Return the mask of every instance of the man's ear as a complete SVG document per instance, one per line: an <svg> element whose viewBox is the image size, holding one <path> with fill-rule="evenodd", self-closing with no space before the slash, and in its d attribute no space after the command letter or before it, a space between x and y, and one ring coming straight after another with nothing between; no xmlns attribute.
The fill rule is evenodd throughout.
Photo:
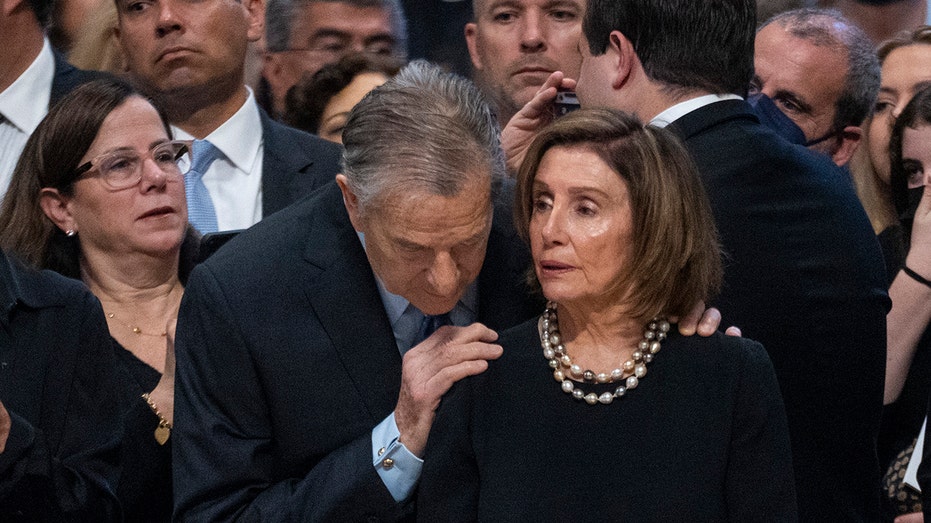
<svg viewBox="0 0 931 523"><path fill-rule="evenodd" d="M476 41L477 37L477 24L473 23L466 23L464 30L465 38L468 50L473 67L477 70L482 70L482 63L481 58L477 50L477 45Z"/></svg>
<svg viewBox="0 0 931 523"><path fill-rule="evenodd" d="M846 126L839 134L839 143L837 148L831 155L832 160L839 166L843 166L847 164L861 143L862 133L862 128L857 126Z"/></svg>
<svg viewBox="0 0 931 523"><path fill-rule="evenodd" d="M362 225L361 214L359 208L358 199L350 187L346 176L342 174L336 174L336 181L341 191L343 197L343 201L352 224L354 228L357 232L365 232Z"/></svg>
<svg viewBox="0 0 931 523"><path fill-rule="evenodd" d="M613 89L619 89L625 85L638 68L642 67L632 44L622 32L618 31L612 31L609 36L609 42L606 51L612 58L612 62L615 72L610 83Z"/></svg>
<svg viewBox="0 0 931 523"><path fill-rule="evenodd" d="M71 211L71 199L61 194L57 189L51 188L43 188L40 192L39 200L40 206L45 214L57 227L63 231L78 231L78 226Z"/></svg>

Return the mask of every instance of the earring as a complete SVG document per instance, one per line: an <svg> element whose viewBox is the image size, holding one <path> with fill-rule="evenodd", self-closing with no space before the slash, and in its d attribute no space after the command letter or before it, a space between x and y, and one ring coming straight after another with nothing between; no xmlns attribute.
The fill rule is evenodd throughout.
<svg viewBox="0 0 931 523"><path fill-rule="evenodd" d="M73 237L76 235L76 231L72 229L68 229L65 233L67 237Z"/></svg>

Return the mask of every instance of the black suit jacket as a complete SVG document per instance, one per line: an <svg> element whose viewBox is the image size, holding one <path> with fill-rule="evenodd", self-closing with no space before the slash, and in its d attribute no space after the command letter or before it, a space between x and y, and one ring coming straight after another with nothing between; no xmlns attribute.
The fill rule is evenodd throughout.
<svg viewBox="0 0 931 523"><path fill-rule="evenodd" d="M178 322L174 454L176 516L182 520L332 520L397 519L409 514L410 508L397 505L371 464L371 429L393 411L400 387L401 358L368 261L348 218L338 186L333 182L301 202L251 228L194 270L186 289ZM510 213L505 204L496 210L485 263L478 279L480 297L479 320L496 329L513 325L541 311L525 293L523 273L530 259L510 226Z"/></svg>
<svg viewBox="0 0 931 523"><path fill-rule="evenodd" d="M81 283L48 271L40 273L23 268L0 253L0 399L11 416L12 426L4 451L0 455L0 521L116 521L121 517L114 489L118 478L119 443L122 436L121 402L122 380L99 302Z"/></svg>
<svg viewBox="0 0 931 523"><path fill-rule="evenodd" d="M95 80L110 77L107 73L96 71L87 71L78 69L71 65L61 53L54 51L55 63L55 73L53 77L49 108L79 85Z"/></svg>
<svg viewBox="0 0 931 523"><path fill-rule="evenodd" d="M264 218L295 202L315 189L333 180L336 174L340 172L340 164L342 148L338 145L274 121L265 111L260 109L264 146L262 185L262 213Z"/></svg>
<svg viewBox="0 0 931 523"><path fill-rule="evenodd" d="M687 114L671 125L679 133L697 164L712 205L725 253L725 287L716 303L727 323L740 326L745 336L762 342L772 359L785 400L792 444L801 521L873 521L879 518L879 470L875 447L882 407L885 358L885 317L889 308L881 252L849 179L825 157L790 144L759 124L748 104L740 100L717 102Z"/></svg>

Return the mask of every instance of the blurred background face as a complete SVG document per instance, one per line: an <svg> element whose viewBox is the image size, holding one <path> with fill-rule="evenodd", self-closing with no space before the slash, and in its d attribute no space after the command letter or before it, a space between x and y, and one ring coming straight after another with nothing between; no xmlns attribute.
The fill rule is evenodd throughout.
<svg viewBox="0 0 931 523"><path fill-rule="evenodd" d="M366 94L375 88L385 83L389 79L386 75L375 72L365 72L358 75L342 90L330 99L323 111L320 121L320 126L317 133L321 138L342 144L342 135L349 113L354 106L359 103Z"/></svg>
<svg viewBox="0 0 931 523"><path fill-rule="evenodd" d="M587 306L616 305L624 299L616 288L630 256L633 227L629 193L625 181L594 153L582 147L553 147L544 154L534 179L532 195L533 210L529 227L529 234L535 270L545 296L561 305L583 304Z"/></svg>
<svg viewBox="0 0 931 523"><path fill-rule="evenodd" d="M581 60L578 49L584 6L583 0L475 0L475 23L466 24L465 33L470 55L480 83L496 101L503 116L508 117L528 102L550 74L557 70L563 71L569 78L577 79Z"/></svg>
<svg viewBox="0 0 931 523"><path fill-rule="evenodd" d="M254 0L204 0L196 2L181 0L153 0L144 4L131 4L129 0L118 0L119 26L119 38L132 76L146 86L146 90L168 93L215 88L219 85L241 86L244 80L244 64L248 42L258 40L261 35L263 10L261 2Z"/></svg>
<svg viewBox="0 0 931 523"><path fill-rule="evenodd" d="M276 111L284 111L284 100L288 90L299 82L304 74L313 75L325 65L337 62L341 58L349 54L362 52L381 55L390 55L398 53L398 42L391 25L388 11L376 7L361 8L341 2L317 2L298 7L299 13L294 20L288 50L276 52L267 52L263 74L270 86Z"/></svg>
<svg viewBox="0 0 931 523"><path fill-rule="evenodd" d="M887 56L882 65L881 88L876 102L874 115L868 127L869 139L869 155L875 171L888 186L890 180L889 143L892 126L895 119L917 91L931 83L931 44L913 44L895 49Z"/></svg>
<svg viewBox="0 0 931 523"><path fill-rule="evenodd" d="M902 158L903 166L908 178L908 189L925 186L929 175L931 175L931 125L923 123L916 128L906 128L903 133L902 140Z"/></svg>
<svg viewBox="0 0 931 523"><path fill-rule="evenodd" d="M150 148L169 139L161 118L149 102L139 97L131 97L111 112L104 121L94 141L79 163L81 165L103 154L124 150L134 152L145 159L142 164L142 178L136 185L123 189L115 190L106 185L99 176L99 170L95 167L74 184L73 196L67 204L80 238L82 251L117 255L142 252L160 256L179 248L187 222L186 203L182 176L176 172L162 170L149 156Z"/></svg>
<svg viewBox="0 0 931 523"><path fill-rule="evenodd" d="M811 41L795 37L777 23L771 23L756 34L754 61L755 75L751 85L751 94L758 92L767 95L786 116L802 129L807 140L818 140L833 130L837 101L840 97L847 72L847 57L844 51L814 45ZM832 140L814 146L826 152L834 145Z"/></svg>

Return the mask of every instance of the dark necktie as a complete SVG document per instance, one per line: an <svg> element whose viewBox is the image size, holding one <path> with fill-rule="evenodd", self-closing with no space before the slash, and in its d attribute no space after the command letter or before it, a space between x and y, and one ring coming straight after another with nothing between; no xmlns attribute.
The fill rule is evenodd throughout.
<svg viewBox="0 0 931 523"><path fill-rule="evenodd" d="M421 323L420 329L417 337L412 345L415 346L427 338L442 326L451 324L449 313L445 313L438 315L425 315Z"/></svg>

